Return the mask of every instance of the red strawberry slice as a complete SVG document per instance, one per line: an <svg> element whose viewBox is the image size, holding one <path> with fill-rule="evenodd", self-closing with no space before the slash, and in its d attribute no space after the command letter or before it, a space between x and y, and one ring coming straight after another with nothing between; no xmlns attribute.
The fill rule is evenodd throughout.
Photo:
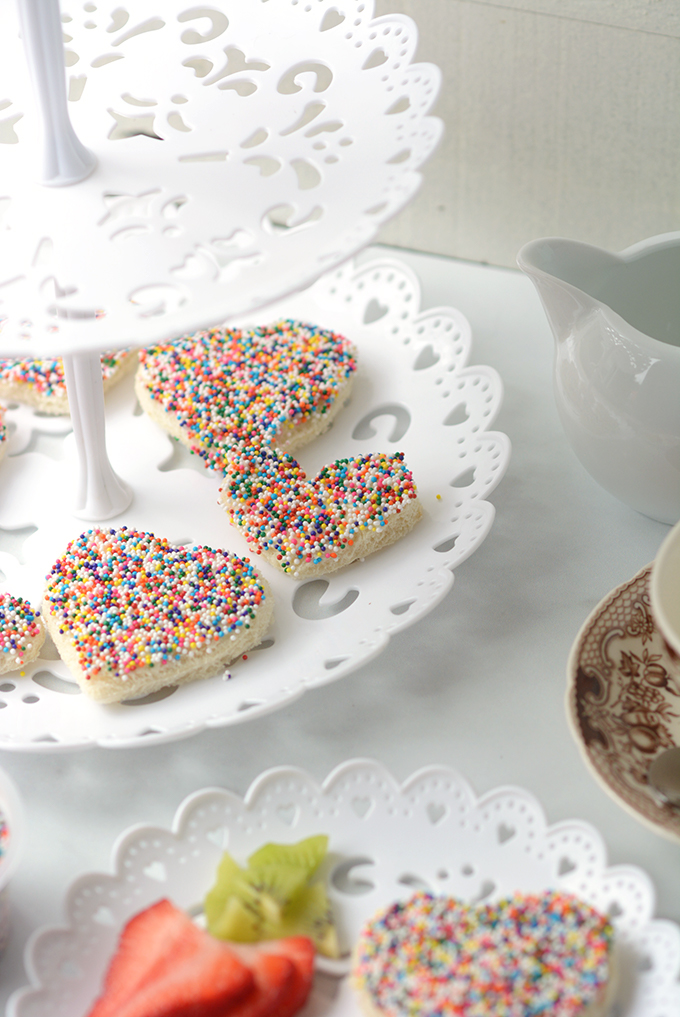
<svg viewBox="0 0 680 1017"><path fill-rule="evenodd" d="M115 1014L116 1008L147 982L159 976L167 965L170 956L178 958L196 952L201 941L201 930L196 927L186 914L173 906L170 901L164 899L134 916L124 928L119 939L118 948L109 966L104 983L104 991L91 1011L89 1017L108 1017Z"/></svg>
<svg viewBox="0 0 680 1017"><path fill-rule="evenodd" d="M166 900L162 900L131 919L121 934L118 949L112 960L104 982L104 990L87 1017L216 1017L221 1017L233 1002L246 994L253 986L253 975L228 946L217 941L196 926L186 914Z"/></svg>
<svg viewBox="0 0 680 1017"><path fill-rule="evenodd" d="M292 961L296 972L294 985L286 1008L281 1008L277 1013L276 1017L291 1017L303 1007L307 1000L312 984L314 972L315 946L311 939L301 936L287 938L274 942L261 944L262 950L275 949Z"/></svg>
<svg viewBox="0 0 680 1017"><path fill-rule="evenodd" d="M241 949L235 950L237 944L229 944L245 963L249 966L254 978L254 988L244 997L222 1012L221 1017L282 1017L294 1011L289 1011L289 1001L297 991L297 974L295 966L289 958L279 954L258 951L256 947L241 954Z"/></svg>
<svg viewBox="0 0 680 1017"><path fill-rule="evenodd" d="M282 994L275 1004L267 1003L260 1009L248 1009L252 994L228 1011L228 1017L257 1017L266 1014L276 1017L293 1017L305 1003L311 988L314 970L315 946L308 937L298 936L278 940L266 941L256 944L230 944L232 949L252 970L255 978L256 986L261 986L262 975L266 978L271 969L271 962L276 959L283 960L292 965L292 972L286 992Z"/></svg>
<svg viewBox="0 0 680 1017"><path fill-rule="evenodd" d="M253 989L252 974L224 944L214 941L206 934L206 943L200 955L184 959L175 965L170 964L162 977L147 983L127 1002L117 1008L116 1017L221 1017L238 1011L238 1001L244 997L246 1001L256 992L257 984ZM285 974L289 979L291 966L289 961Z"/></svg>

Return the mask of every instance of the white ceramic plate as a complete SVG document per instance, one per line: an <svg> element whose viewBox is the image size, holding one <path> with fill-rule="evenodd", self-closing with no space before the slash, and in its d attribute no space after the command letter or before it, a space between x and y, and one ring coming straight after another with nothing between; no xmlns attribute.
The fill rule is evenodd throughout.
<svg viewBox="0 0 680 1017"><path fill-rule="evenodd" d="M451 588L454 568L479 546L491 528L495 510L487 498L504 473L511 449L506 435L488 430L501 406L502 384L492 367L466 367L471 345L470 326L460 313L448 307L421 312L417 277L398 261L382 260L342 269L320 280L311 290L272 309L265 322L281 315L312 321L350 336L359 349L359 368L349 405L340 413L330 430L299 454L309 475L335 459L369 452L402 450L415 478L425 518L399 543L324 579L300 583L262 562L261 567L275 594L275 621L261 648L220 676L164 692L130 705L101 706L80 694L64 664L47 656L0 682L0 748L43 751L92 745L120 747L172 740L212 727L241 722L291 702L309 689L340 678L381 652L392 634L427 614ZM71 514L76 465L73 438L60 438L69 421L41 417L20 406L6 414L13 431L8 455L0 467L0 568L5 578L0 586L37 604L52 563L86 526ZM134 502L114 523L157 533L177 544L203 544L249 555L247 545L216 503L219 480L140 411L129 378L110 392L107 404L107 445L114 470L134 489Z"/></svg>
<svg viewBox="0 0 680 1017"><path fill-rule="evenodd" d="M648 564L634 577L611 592L594 610L584 624L573 645L568 664L567 716L570 728L586 764L609 795L635 817L670 839L680 842L680 811L659 800L647 783L647 773L652 762L665 749L680 745L680 683L677 670L651 612L649 585L652 566Z"/></svg>
<svg viewBox="0 0 680 1017"><path fill-rule="evenodd" d="M45 187L37 181L42 134L13 5L4 3L0 52L3 80L0 150L2 237L0 252L0 349L11 355L53 356L78 348L102 349L145 344L255 310L302 288L367 246L382 224L412 199L421 182L420 170L441 137L442 121L428 115L439 91L440 73L433 65L414 62L418 31L410 18L399 14L374 17L374 0L267 1L221 0L198 6L185 0L146 0L88 7L63 0L69 114L79 138L98 158L92 176L71 187Z"/></svg>
<svg viewBox="0 0 680 1017"><path fill-rule="evenodd" d="M672 922L654 919L654 890L644 871L628 866L607 867L605 846L596 830L579 820L547 825L540 804L522 788L502 787L477 798L462 776L444 767L423 768L401 786L378 762L354 759L336 768L321 786L299 769L277 768L264 772L242 798L224 789L208 788L189 796L178 809L171 830L137 826L122 834L113 849L113 874L92 873L79 878L66 894L64 927L39 929L27 944L25 962L31 986L15 992L8 1003L7 1017L83 1017L97 993L122 927L131 916L164 896L195 913L213 880L217 864L225 847L241 862L266 841L291 842L319 832L330 836L327 880L344 950L349 951L364 920L385 904L421 886L468 900L494 899L518 890L531 893L552 887L575 894L612 917L625 961L615 1011L618 1017L677 1017L680 1005L680 929ZM359 1017L359 1009L345 978L319 974L303 1017Z"/></svg>

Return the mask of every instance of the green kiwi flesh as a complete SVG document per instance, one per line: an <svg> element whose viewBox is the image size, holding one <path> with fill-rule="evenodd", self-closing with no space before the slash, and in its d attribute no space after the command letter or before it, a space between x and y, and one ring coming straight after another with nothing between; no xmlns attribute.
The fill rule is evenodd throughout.
<svg viewBox="0 0 680 1017"><path fill-rule="evenodd" d="M226 851L218 867L215 884L205 897L204 908L208 931L218 938L241 942L252 942L302 934L312 939L319 953L332 957L339 957L339 947L330 904L323 883L312 880L326 855L328 838L322 834L291 844L266 844L248 858L247 868L242 868Z"/></svg>

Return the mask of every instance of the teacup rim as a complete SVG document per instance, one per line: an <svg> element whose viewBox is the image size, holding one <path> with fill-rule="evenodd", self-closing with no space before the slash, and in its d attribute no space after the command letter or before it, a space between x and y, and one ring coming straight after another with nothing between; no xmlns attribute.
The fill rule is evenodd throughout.
<svg viewBox="0 0 680 1017"><path fill-rule="evenodd" d="M680 609L676 609L677 622L669 612L668 605L669 587L672 594L673 589L680 605L680 521L671 528L662 543L652 566L650 581L650 600L653 615L666 644L676 656L680 659Z"/></svg>

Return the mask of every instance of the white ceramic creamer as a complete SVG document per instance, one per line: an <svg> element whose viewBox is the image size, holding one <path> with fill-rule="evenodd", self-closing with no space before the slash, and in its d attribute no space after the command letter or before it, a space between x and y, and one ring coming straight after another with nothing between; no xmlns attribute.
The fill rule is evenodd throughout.
<svg viewBox="0 0 680 1017"><path fill-rule="evenodd" d="M680 231L648 239L615 255L584 243L558 238L537 239L524 246L517 257L520 268L535 282L555 338L555 399L568 438L581 463L603 487L636 510L662 522L674 523L680 519Z"/></svg>

